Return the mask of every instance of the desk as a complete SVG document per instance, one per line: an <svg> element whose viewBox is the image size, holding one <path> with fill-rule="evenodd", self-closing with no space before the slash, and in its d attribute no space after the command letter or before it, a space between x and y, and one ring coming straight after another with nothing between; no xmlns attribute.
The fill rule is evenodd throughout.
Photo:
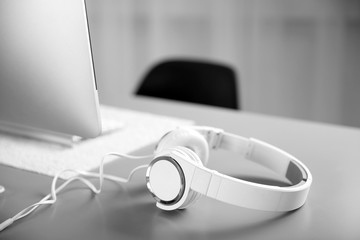
<svg viewBox="0 0 360 240"><path fill-rule="evenodd" d="M209 107L145 98L129 99L120 102L119 106L160 114L193 119L199 124L215 126L242 136L258 138L284 149L297 157L307 165L313 174L314 181L306 204L297 211L284 214L258 211L231 206L209 199L203 198L195 205L184 211L164 212L156 208L152 198L143 185L143 176L138 176L134 182L126 186L106 182L103 191L100 195L93 195L89 190L74 184L61 194L56 205L49 207L43 207L35 213L16 223L0 234L0 239L161 239L360 239L360 173L360 129L302 121ZM4 195L0 197L0 222L11 216L25 207L37 201L49 192L52 178L0 165L0 181L7 189ZM239 164L231 153L218 151L211 154L210 167L220 171L250 178L249 171L255 169L253 165ZM108 173L123 175L136 163L113 162L106 169ZM255 170L252 179L261 181L261 170ZM138 153L150 153L153 146L138 151ZM235 172L232 164L241 166Z"/></svg>

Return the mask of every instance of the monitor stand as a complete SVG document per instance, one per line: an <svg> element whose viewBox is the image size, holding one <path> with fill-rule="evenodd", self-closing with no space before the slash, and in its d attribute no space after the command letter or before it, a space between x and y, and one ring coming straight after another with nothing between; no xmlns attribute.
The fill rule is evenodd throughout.
<svg viewBox="0 0 360 240"><path fill-rule="evenodd" d="M68 147L72 147L74 143L81 139L80 137L64 134L53 132L21 125L13 124L2 122L0 122L0 132L21 137L25 137L39 140L43 141L57 144L62 145Z"/></svg>
<svg viewBox="0 0 360 240"><path fill-rule="evenodd" d="M67 147L73 147L75 144L87 139L78 136L65 134L44 130L22 125L6 123L7 122L0 122L0 132L1 132L22 137L26 137L43 141L58 144ZM101 117L102 127L102 131L101 136L115 132L124 128L124 122L116 120L111 117Z"/></svg>

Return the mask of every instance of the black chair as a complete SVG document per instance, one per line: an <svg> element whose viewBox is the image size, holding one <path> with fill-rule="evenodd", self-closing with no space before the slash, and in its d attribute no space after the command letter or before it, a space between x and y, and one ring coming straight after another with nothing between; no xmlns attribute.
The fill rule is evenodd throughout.
<svg viewBox="0 0 360 240"><path fill-rule="evenodd" d="M158 63L147 73L134 94L162 98L209 105L240 110L237 93L237 82L235 72L228 66L216 63L191 60L169 60Z"/></svg>

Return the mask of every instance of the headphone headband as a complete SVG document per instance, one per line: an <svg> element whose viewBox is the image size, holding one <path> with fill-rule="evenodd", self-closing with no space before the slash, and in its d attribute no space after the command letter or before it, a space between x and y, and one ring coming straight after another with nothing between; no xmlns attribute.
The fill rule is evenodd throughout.
<svg viewBox="0 0 360 240"><path fill-rule="evenodd" d="M287 178L290 182L295 183L293 182L307 181L307 180L311 174L304 164L301 163L298 159L286 152L274 146L262 141L252 138L247 138L225 132L221 129L206 127L194 127L193 129L197 131L204 136L210 147L215 150L220 149L226 150L238 153L243 157L259 164Z"/></svg>
<svg viewBox="0 0 360 240"><path fill-rule="evenodd" d="M198 167L195 172L191 187L194 190L212 198L231 204L244 207L262 210L277 211L288 211L296 209L300 207L305 203L312 181L312 175L306 166L296 158L288 153L274 146L259 140L252 138L247 138L222 131L224 130L208 127L195 127L193 128L205 137L212 149L222 149L232 151L238 153L243 157L249 160L257 163L288 179L292 185L287 187L272 186L250 182L232 177L204 168Z"/></svg>

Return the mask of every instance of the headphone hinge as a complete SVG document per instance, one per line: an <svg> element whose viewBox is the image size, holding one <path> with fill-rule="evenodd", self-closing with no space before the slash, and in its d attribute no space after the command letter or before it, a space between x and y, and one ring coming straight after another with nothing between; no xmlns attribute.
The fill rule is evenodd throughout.
<svg viewBox="0 0 360 240"><path fill-rule="evenodd" d="M208 143L210 148L215 150L219 148L222 141L223 133L224 131L221 129L216 128L212 128L206 132L206 139Z"/></svg>

